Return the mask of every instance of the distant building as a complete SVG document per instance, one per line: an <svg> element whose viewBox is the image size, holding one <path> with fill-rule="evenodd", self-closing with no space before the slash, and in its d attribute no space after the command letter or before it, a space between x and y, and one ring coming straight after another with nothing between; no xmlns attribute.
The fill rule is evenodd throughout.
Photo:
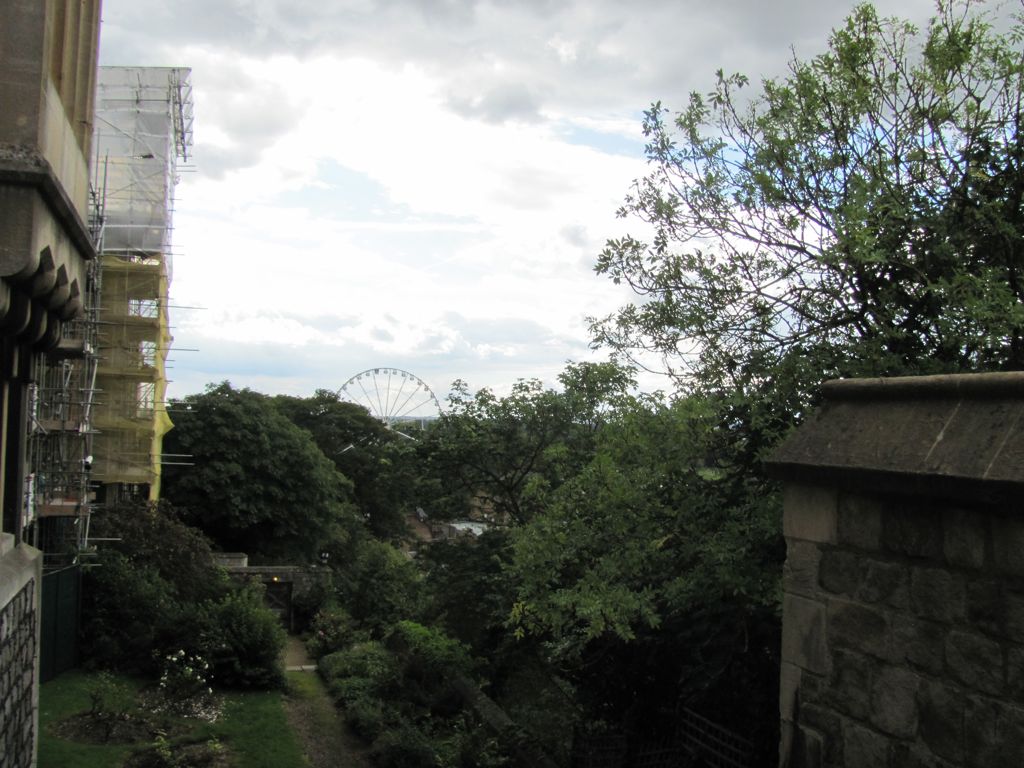
<svg viewBox="0 0 1024 768"><path fill-rule="evenodd" d="M165 364L171 337L168 324L168 293L172 267L171 242L173 198L180 162L188 160L192 141L192 101L189 68L101 67L97 92L94 182L102 202L102 278L96 408L93 477L107 503L132 498L154 500L159 499L163 436L172 426L165 404L167 382Z"/></svg>
<svg viewBox="0 0 1024 768"><path fill-rule="evenodd" d="M61 344L70 322L83 317L85 295L96 253L89 225L89 173L100 0L0 0L0 189L0 505L0 695L0 759L6 768L26 768L35 764L37 738L42 554L28 542L36 527L35 484L28 451L34 394L49 351L56 358L74 347Z"/></svg>

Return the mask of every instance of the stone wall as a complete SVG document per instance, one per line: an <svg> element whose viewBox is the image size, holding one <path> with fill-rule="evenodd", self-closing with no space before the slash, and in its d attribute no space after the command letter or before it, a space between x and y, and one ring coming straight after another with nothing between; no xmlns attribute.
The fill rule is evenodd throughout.
<svg viewBox="0 0 1024 768"><path fill-rule="evenodd" d="M794 485L787 488L785 522L788 553L785 576L782 690L783 765L860 766L1024 766L1024 521L992 508L936 503Z"/></svg>
<svg viewBox="0 0 1024 768"><path fill-rule="evenodd" d="M38 716L38 686L39 588L41 581L41 556L39 552L23 545L14 546L11 534L0 534L0 691L4 692L0 700L0 767L5 768L27 768L35 765Z"/></svg>
<svg viewBox="0 0 1024 768"><path fill-rule="evenodd" d="M881 381L871 396L861 382L827 391L825 408L774 455L771 468L786 480L784 524L788 555L784 574L780 765L839 768L940 768L1024 766L1024 485L1005 469L996 480L986 467L1015 465L1024 476L1024 378L1010 373L966 393L956 380L923 394L907 381L894 388ZM969 413L974 425L956 422ZM941 465L930 464L941 447Z"/></svg>

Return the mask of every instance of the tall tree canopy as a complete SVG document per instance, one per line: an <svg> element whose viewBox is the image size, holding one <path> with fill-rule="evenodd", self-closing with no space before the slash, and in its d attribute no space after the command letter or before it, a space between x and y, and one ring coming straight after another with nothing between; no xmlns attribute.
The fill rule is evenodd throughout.
<svg viewBox="0 0 1024 768"><path fill-rule="evenodd" d="M342 400L336 392L319 389L309 398L279 395L272 399L276 407L298 426L309 432L320 449L353 484L353 498L373 534L383 539L398 538L406 533L404 516L415 506L415 489L418 477L414 441L387 427L360 405Z"/></svg>
<svg viewBox="0 0 1024 768"><path fill-rule="evenodd" d="M634 384L631 370L612 363L570 363L559 377L563 392L545 388L539 380L518 380L508 395L501 398L486 387L472 394L464 381L455 381L447 411L425 436L420 452L424 459L424 473L435 479L433 514L459 515L476 506L492 511L512 524L523 524L542 511L549 493L588 460L593 430L606 410Z"/></svg>
<svg viewBox="0 0 1024 768"><path fill-rule="evenodd" d="M314 557L325 542L343 533L356 517L350 504L351 484L320 451L309 432L295 425L276 408L271 398L247 389L235 390L226 381L173 403L175 428L165 440L166 452L191 455L191 467L168 467L164 479L164 497L181 510L183 520L203 530L221 549L243 551L258 559L308 560Z"/></svg>
<svg viewBox="0 0 1024 768"><path fill-rule="evenodd" d="M736 487L736 479L708 465L709 451L714 447L715 414L698 397L667 404L652 398L620 402L598 430L591 459L553 494L544 514L512 532L513 550L507 570L517 592L509 623L518 633L546 639L552 660L574 682L592 710L643 721L683 700L724 721L740 724L773 704L777 677L777 593L782 551L778 500L762 498Z"/></svg>
<svg viewBox="0 0 1024 768"><path fill-rule="evenodd" d="M792 59L787 76L762 82L759 95L749 95L747 77L720 73L711 93L691 95L687 107L675 116L656 103L643 121L651 173L636 184L620 213L649 224L650 239L628 236L608 242L596 270L633 288L643 299L592 325L597 341L621 350L647 350L663 355L673 375L699 391L741 393L749 402L761 398L791 417L805 405L807 392L826 377L1021 368L1024 364L1024 149L1021 137L1024 27L1018 15L1002 33L972 4L941 0L936 15L923 31L896 19L880 19L871 5L860 5L832 36L829 50L809 60Z"/></svg>

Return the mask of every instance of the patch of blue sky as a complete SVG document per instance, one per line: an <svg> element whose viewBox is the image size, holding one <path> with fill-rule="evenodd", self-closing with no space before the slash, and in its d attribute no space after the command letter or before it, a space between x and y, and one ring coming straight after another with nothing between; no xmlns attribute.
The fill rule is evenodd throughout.
<svg viewBox="0 0 1024 768"><path fill-rule="evenodd" d="M605 154L623 156L633 158L642 158L644 151L644 143L638 120L637 125L636 138L632 138L621 133L612 131L601 131L576 125L568 126L559 131L560 137L567 143L575 145L590 147Z"/></svg>
<svg viewBox="0 0 1024 768"><path fill-rule="evenodd" d="M402 218L410 214L408 207L394 202L390 199L384 186L375 181L367 175L345 167L331 161L319 164L316 181L301 188L283 192L278 199L279 204L289 207L302 207L313 213L345 220L390 219Z"/></svg>
<svg viewBox="0 0 1024 768"><path fill-rule="evenodd" d="M314 214L332 218L339 221L366 222L403 222L416 221L419 217L412 208L391 198L386 187L366 174L347 167L331 160L320 162L316 180L300 189L283 192L277 201L285 207L302 207ZM448 224L468 224L472 221L468 217L432 216L430 221Z"/></svg>
<svg viewBox="0 0 1024 768"><path fill-rule="evenodd" d="M290 345L274 343L240 344L205 338L196 341L200 346L200 352L175 361L170 372L169 397L180 398L189 393L202 391L207 384L227 380L237 387L249 387L268 394L305 392L310 395L315 388L337 389L349 374L367 367L367 361L361 357L354 360L348 350L318 345Z"/></svg>
<svg viewBox="0 0 1024 768"><path fill-rule="evenodd" d="M294 372L295 361L282 351L295 349L278 344L244 344L221 342L211 339L203 339L200 351L178 365L178 369L204 373L218 380L226 379L231 380L249 375L257 374L270 377L281 376Z"/></svg>

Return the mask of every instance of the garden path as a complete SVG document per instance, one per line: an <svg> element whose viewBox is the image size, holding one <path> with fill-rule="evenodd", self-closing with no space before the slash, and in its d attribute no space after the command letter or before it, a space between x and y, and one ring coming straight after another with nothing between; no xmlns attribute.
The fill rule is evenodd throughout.
<svg viewBox="0 0 1024 768"><path fill-rule="evenodd" d="M289 637L284 653L285 666L287 670L288 692L284 700L286 718L312 768L369 768L370 764L366 755L367 750L351 732L331 700L299 638Z"/></svg>
<svg viewBox="0 0 1024 768"><path fill-rule="evenodd" d="M287 641L284 651L284 663L286 671L315 671L316 666L309 656L306 650L305 645L299 637L289 635Z"/></svg>

